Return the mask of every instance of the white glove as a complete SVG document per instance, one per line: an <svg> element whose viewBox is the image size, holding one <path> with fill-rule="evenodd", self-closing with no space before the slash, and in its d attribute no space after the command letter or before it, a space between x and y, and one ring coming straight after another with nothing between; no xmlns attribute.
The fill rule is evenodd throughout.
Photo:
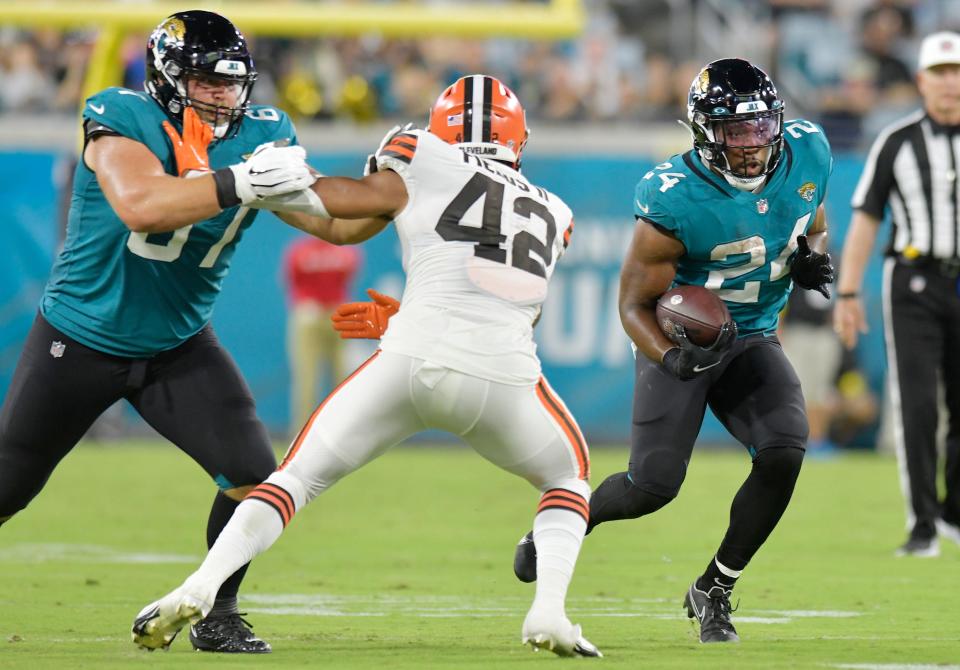
<svg viewBox="0 0 960 670"><path fill-rule="evenodd" d="M271 142L260 145L245 162L228 167L234 173L236 194L243 205L250 205L263 198L302 190L312 185L316 179L305 162L306 150L299 146L277 146Z"/></svg>
<svg viewBox="0 0 960 670"><path fill-rule="evenodd" d="M363 175L365 177L378 171L377 156L380 152L397 133L407 132L416 128L415 124L409 122L405 124L393 126L384 136L377 149L373 154L368 155L364 168Z"/></svg>

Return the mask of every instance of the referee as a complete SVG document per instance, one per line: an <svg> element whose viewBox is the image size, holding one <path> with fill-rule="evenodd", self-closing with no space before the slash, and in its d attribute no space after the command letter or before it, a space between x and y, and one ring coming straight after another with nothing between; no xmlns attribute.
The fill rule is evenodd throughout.
<svg viewBox="0 0 960 670"><path fill-rule="evenodd" d="M960 94L960 34L944 31L924 38L920 49L917 83L925 108L885 128L873 144L851 203L855 213L843 248L834 318L835 328L847 348L854 348L859 332L867 332L860 292L864 270L886 207L890 207L894 224L883 275L883 302L886 344L897 453L907 511L908 538L896 554L931 557L939 555L938 533L960 543L960 294ZM936 431L938 416L937 385L943 382L949 418L945 462L946 496L938 500Z"/></svg>

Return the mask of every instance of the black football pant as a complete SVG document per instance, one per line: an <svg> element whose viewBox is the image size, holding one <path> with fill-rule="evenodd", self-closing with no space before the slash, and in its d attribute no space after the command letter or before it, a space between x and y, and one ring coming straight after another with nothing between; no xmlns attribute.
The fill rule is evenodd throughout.
<svg viewBox="0 0 960 670"><path fill-rule="evenodd" d="M922 260L911 264L899 259L887 259L884 272L884 306L889 379L897 453L901 471L901 484L907 504L907 521L913 537L928 538L936 534L935 521L941 517L954 524L960 524L960 299L957 273L936 262ZM945 450L945 498L940 502L937 491L937 466L938 382L943 384L948 415L948 429Z"/></svg>
<svg viewBox="0 0 960 670"><path fill-rule="evenodd" d="M739 339L721 364L692 381L679 381L661 366L640 355L637 359L629 471L611 476L598 487L591 498L590 529L606 521L643 516L659 509L677 496L683 482L708 405L730 433L748 449L753 460L751 471L731 505L728 529L716 557L728 568L742 570L773 530L789 503L802 463L808 429L800 382L776 339L759 335Z"/></svg>
<svg viewBox="0 0 960 670"><path fill-rule="evenodd" d="M50 325L41 315L37 317L29 334L0 412L0 519L24 509L40 491L59 462L75 446L99 415L119 399L126 399L150 425L199 464L222 490L263 482L277 466L266 429L256 417L253 398L236 365L220 344L209 325L178 347L148 359L130 359L105 354L82 345ZM236 504L218 492L210 522L220 527L208 529L209 545L229 519L227 508ZM143 472L144 485L149 486L150 472ZM160 513L144 509L144 514Z"/></svg>

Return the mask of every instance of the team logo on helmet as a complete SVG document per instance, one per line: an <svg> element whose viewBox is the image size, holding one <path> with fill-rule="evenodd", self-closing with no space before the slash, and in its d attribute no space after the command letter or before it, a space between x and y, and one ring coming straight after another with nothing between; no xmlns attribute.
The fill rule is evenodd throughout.
<svg viewBox="0 0 960 670"><path fill-rule="evenodd" d="M186 27L182 19L174 16L169 18L160 25L154 32L150 41L161 57L169 47L175 47L182 48L184 45L184 39L186 32Z"/></svg>
<svg viewBox="0 0 960 670"><path fill-rule="evenodd" d="M174 17L170 17L160 28L172 39L178 41L182 41L186 32L186 28L184 23L180 18Z"/></svg>
<svg viewBox="0 0 960 670"><path fill-rule="evenodd" d="M706 93L709 88L710 84L710 75L708 69L704 68L700 73L698 77L698 88L701 93Z"/></svg>
<svg viewBox="0 0 960 670"><path fill-rule="evenodd" d="M805 182L797 191L801 198L808 202L812 202L816 191L816 185L812 182Z"/></svg>

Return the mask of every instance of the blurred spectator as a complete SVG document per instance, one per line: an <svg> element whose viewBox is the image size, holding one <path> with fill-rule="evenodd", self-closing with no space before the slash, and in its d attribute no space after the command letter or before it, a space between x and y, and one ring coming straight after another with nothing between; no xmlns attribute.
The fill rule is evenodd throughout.
<svg viewBox="0 0 960 670"><path fill-rule="evenodd" d="M30 37L17 35L3 42L0 46L0 108L6 111L25 112L35 112L53 108L56 90L52 73L41 66L36 42Z"/></svg>
<svg viewBox="0 0 960 670"><path fill-rule="evenodd" d="M564 122L630 120L669 121L683 116L688 84L702 61L733 55L751 56L771 67L793 114L823 123L836 149L855 147L865 128L869 132L914 96L910 73L901 55L916 26L960 16L948 0L742 0L717 3L670 0L589 0L585 33L567 42L505 38L464 40L460 38L387 39L376 33L355 37L313 39L262 37L257 40L259 78L253 93L255 102L280 106L299 120L345 119L362 123L384 119L421 120L441 82L474 72L491 72L513 87L526 102L529 118ZM79 102L83 70L90 54L91 36L77 37L47 29L25 34L7 28L0 37L0 104L5 110L36 112L72 111ZM123 86L139 90L142 86L141 34L124 46Z"/></svg>
<svg viewBox="0 0 960 670"><path fill-rule="evenodd" d="M349 298L351 285L361 260L359 248L354 246L340 247L311 236L300 236L289 245L284 255L283 267L289 307L287 346L291 380L290 399L290 435L295 435L306 423L321 398L345 377L344 343L333 328L330 318L335 308Z"/></svg>
<svg viewBox="0 0 960 670"><path fill-rule="evenodd" d="M868 68L871 81L880 96L892 101L898 97L906 99L912 103L915 98L915 91L911 69L899 55L900 42L909 32L904 13L899 8L883 4L866 9L861 20L861 48L857 58Z"/></svg>
<svg viewBox="0 0 960 670"><path fill-rule="evenodd" d="M813 456L829 454L835 448L829 437L829 430L837 403L837 391L835 385L841 359L841 347L831 327L831 302L816 291L794 290L790 295L786 311L781 320L780 336L782 345L788 359L792 362L800 380L806 404L809 427L808 452Z"/></svg>
<svg viewBox="0 0 960 670"><path fill-rule="evenodd" d="M864 446L873 447L877 441L876 434L878 430L879 402L869 385L863 373L857 365L854 353L844 350L840 367L841 372L836 381L835 405L830 418L829 436L832 442L838 446Z"/></svg>

